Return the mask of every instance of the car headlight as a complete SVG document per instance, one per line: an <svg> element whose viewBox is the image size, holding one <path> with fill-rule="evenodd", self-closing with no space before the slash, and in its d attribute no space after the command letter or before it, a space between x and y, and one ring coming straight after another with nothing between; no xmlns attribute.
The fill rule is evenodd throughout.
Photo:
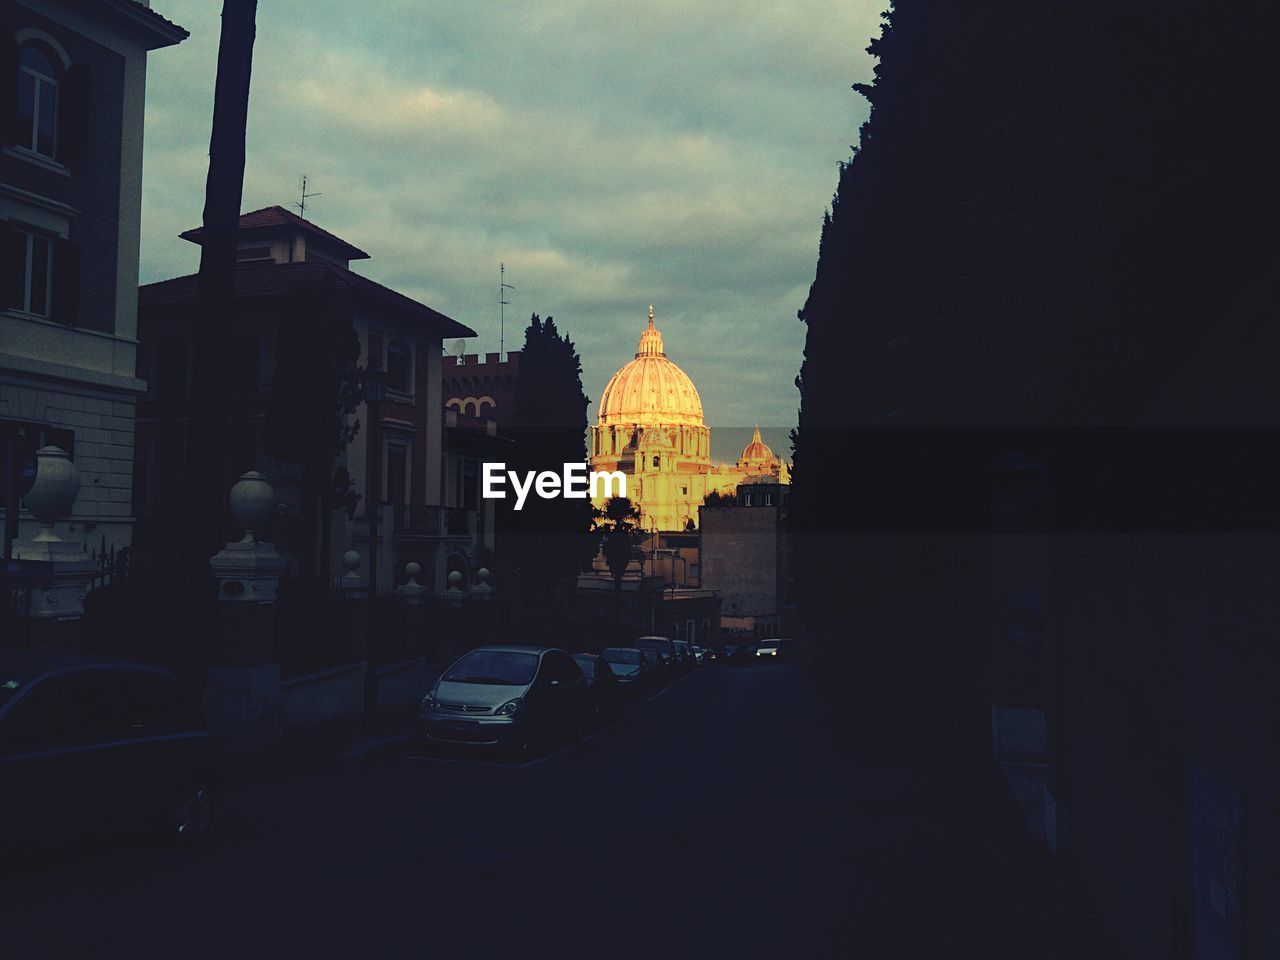
<svg viewBox="0 0 1280 960"><path fill-rule="evenodd" d="M420 703L420 708L424 710L434 709L436 706L436 702L432 694L428 692L422 699Z"/></svg>
<svg viewBox="0 0 1280 960"><path fill-rule="evenodd" d="M508 716L516 714L523 704L522 698L516 698L503 704L495 710L495 714L499 715Z"/></svg>

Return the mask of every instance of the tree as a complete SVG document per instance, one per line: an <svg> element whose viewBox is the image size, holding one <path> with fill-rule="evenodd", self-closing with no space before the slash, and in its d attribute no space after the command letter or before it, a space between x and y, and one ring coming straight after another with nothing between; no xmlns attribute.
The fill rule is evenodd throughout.
<svg viewBox="0 0 1280 960"><path fill-rule="evenodd" d="M513 451L509 459L510 468L524 476L530 471L563 473L565 464L586 462L587 400L581 381L581 363L573 341L559 332L551 316L544 321L535 312L526 328L512 426ZM504 556L515 570L523 591L536 601L545 601L562 581L575 576L588 565L596 550L590 535L593 511L589 500L560 497L543 499L532 492L518 512L511 496L500 503L499 532Z"/></svg>
<svg viewBox="0 0 1280 960"><path fill-rule="evenodd" d="M621 622L621 585L626 570L632 558L632 550L641 537L641 516L637 507L627 497L610 497L596 514L595 528L599 535L605 559L614 580L615 621Z"/></svg>
<svg viewBox="0 0 1280 960"><path fill-rule="evenodd" d="M357 370L361 346L343 301L329 283L296 288L290 295L280 324L276 363L264 428L264 445L269 455L297 468L300 506L298 543L303 571L328 579L331 515L339 506L353 512L356 498L347 471L334 465L358 431L359 423L353 416L362 396Z"/></svg>
<svg viewBox="0 0 1280 960"><path fill-rule="evenodd" d="M253 47L255 38L256 0L224 0L219 48L203 222L194 343L190 420L188 430L182 545L184 565L195 582L209 580L207 561L221 542L221 523L228 495L226 458L228 397L232 362L228 318L234 314L237 241L245 162L245 143Z"/></svg>
<svg viewBox="0 0 1280 960"><path fill-rule="evenodd" d="M730 507L736 505L736 499L734 495L730 494L722 494L721 492L713 490L706 495L703 505L709 507Z"/></svg>

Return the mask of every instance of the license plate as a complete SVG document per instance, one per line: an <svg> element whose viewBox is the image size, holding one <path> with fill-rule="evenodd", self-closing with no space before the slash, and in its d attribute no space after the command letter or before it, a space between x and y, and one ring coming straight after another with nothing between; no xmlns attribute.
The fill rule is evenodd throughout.
<svg viewBox="0 0 1280 960"><path fill-rule="evenodd" d="M447 720L442 723L448 729L469 732L477 732L479 725L476 721L454 720Z"/></svg>

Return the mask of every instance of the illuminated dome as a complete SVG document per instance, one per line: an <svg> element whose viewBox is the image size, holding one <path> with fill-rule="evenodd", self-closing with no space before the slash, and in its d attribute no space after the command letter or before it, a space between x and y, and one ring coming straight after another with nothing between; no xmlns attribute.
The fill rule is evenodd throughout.
<svg viewBox="0 0 1280 960"><path fill-rule="evenodd" d="M650 305L648 328L641 334L635 358L617 371L607 384L599 402L598 421L600 425L634 424L703 425L703 413L700 397L690 378L664 354L662 336L654 325L653 309Z"/></svg>
<svg viewBox="0 0 1280 960"><path fill-rule="evenodd" d="M742 464L761 462L771 462L776 459L774 453L768 445L763 442L758 424L755 429L751 440L744 449L740 460Z"/></svg>

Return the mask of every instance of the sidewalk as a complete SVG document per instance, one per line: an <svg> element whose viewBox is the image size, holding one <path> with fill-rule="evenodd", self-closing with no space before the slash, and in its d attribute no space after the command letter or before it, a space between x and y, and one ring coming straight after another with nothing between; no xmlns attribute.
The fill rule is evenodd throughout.
<svg viewBox="0 0 1280 960"><path fill-rule="evenodd" d="M292 732L270 743L227 749L229 779L233 782L245 782L270 778L281 774L328 768L343 764L357 764L382 751L393 748L413 735L417 704L407 708L380 708L376 734L367 734L362 731L362 716L355 716ZM436 682L445 665L433 664L427 666L427 688Z"/></svg>

